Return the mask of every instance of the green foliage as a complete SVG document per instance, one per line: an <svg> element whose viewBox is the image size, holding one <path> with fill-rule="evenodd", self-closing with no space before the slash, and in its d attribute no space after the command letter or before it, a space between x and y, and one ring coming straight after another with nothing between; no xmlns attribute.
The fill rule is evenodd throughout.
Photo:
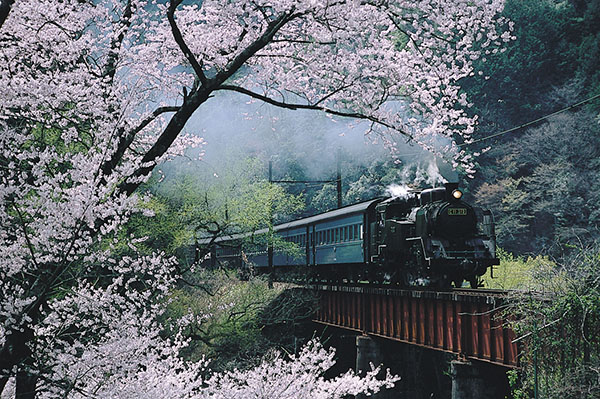
<svg viewBox="0 0 600 399"><path fill-rule="evenodd" d="M552 89L559 86L576 77L585 80L586 85L592 82L598 83L598 57L594 57L598 51L598 34L600 30L597 20L600 13L597 0L592 1L586 6L577 8L572 2L553 0L507 0L503 14L514 23L513 35L517 38L506 46L506 51L487 55L479 61L478 69L482 70L483 74L466 79L463 86L471 99L475 104L475 112L480 115L483 128L495 130L514 126L555 110L553 103L545 98ZM596 85L589 88L588 95L598 89Z"/></svg>
<svg viewBox="0 0 600 399"><path fill-rule="evenodd" d="M498 247L497 254L500 260L500 265L494 267L493 273L494 277L490 277L492 273L490 269L482 277L485 287L495 289L515 290L513 289L523 290L532 289L537 286L536 274L541 274L556 267L556 264L547 257L539 255L535 257L518 257Z"/></svg>
<svg viewBox="0 0 600 399"><path fill-rule="evenodd" d="M600 138L597 121L599 101L585 108L562 114L531 128L518 130L472 146L472 152L491 145L491 149L479 158L479 172L470 189L482 206L492 209L496 215L498 240L501 246L518 253L538 253L545 250L558 255L564 248L555 243L584 241L598 237L599 215L597 208L599 188L598 177ZM465 79L463 87L474 105L473 112L479 115L480 127L474 138L484 137L538 118L600 93L600 1L520 0L507 0L504 13L514 24L514 41L508 44L506 51L487 55L479 61L482 74Z"/></svg>
<svg viewBox="0 0 600 399"><path fill-rule="evenodd" d="M146 192L151 194L144 204L145 209L154 215L150 216L141 214L135 215L121 232L115 250L125 254L132 250L130 242L126 238L132 236L146 238L135 243L135 249L143 253L148 253L158 250L177 257L182 271L189 270L208 250L197 243L202 239L241 232L250 232L265 228L270 229L274 223L278 223L288 220L304 206L302 196L288 194L284 188L261 179L260 162L254 158L248 158L240 161L218 176L205 176L201 174L192 174L188 168L178 169L177 165L168 169L167 178L157 173L145 187ZM299 251L297 246L279 239L271 230L266 239L272 241L277 249L293 254Z"/></svg>
<svg viewBox="0 0 600 399"><path fill-rule="evenodd" d="M192 343L183 355L188 359L197 360L204 356L213 362L211 369L220 370L251 366L271 345L261 334L263 326L259 317L260 312L274 300L284 287L276 286L274 290L269 288L265 279L254 278L246 282L240 281L233 276L236 272L215 271L211 272L203 271L195 276L202 281L202 285L173 291L170 298L168 309L163 321L168 334L179 332L192 339Z"/></svg>
<svg viewBox="0 0 600 399"><path fill-rule="evenodd" d="M216 271L201 270L195 274L196 284L172 291L167 310L162 319L163 333L171 336L178 334L190 339L191 343L182 355L191 360L197 360L203 357L211 360L211 370L220 371L251 367L261 360L268 351L274 347L292 352L296 349L296 335L309 337L312 332L312 324L309 331L304 331L316 306L314 297L303 290L295 290L285 285L275 284L272 289L265 278L253 278L248 281L241 281L235 277L235 271L220 270Z"/></svg>
<svg viewBox="0 0 600 399"><path fill-rule="evenodd" d="M538 388L542 393L541 397L566 399L573 398L596 398L600 393L600 247L594 247L587 249L578 248L570 258L552 268L534 269L532 275L535 291L515 293L507 312L513 323L513 328L520 337L525 349L522 357L524 388L530 395L535 379L535 370L537 365Z"/></svg>
<svg viewBox="0 0 600 399"><path fill-rule="evenodd" d="M295 196L287 194L284 188L279 185L262 180L252 183L243 188L238 196L230 199L231 208L232 212L230 217L232 223L238 226L244 231L251 231L271 227L273 223L281 222L290 216L301 210L304 204L303 199L299 196Z"/></svg>
<svg viewBox="0 0 600 399"><path fill-rule="evenodd" d="M504 169L499 171L494 183L484 183L476 191L475 198L479 204L494 211L497 224L496 231L500 245L512 251L536 253L543 250L558 254L566 248L555 244L559 242L575 244L596 239L600 236L599 226L600 216L597 205L600 198L600 176L597 172L600 162L600 128L593 113L585 111L555 116L541 126L530 130L521 136L518 143L501 149L505 152L495 163Z"/></svg>
<svg viewBox="0 0 600 399"><path fill-rule="evenodd" d="M524 382L527 383L527 381L522 381L521 377L516 370L510 370L507 372L507 376L512 397L512 399L530 399L529 391L531 391L531 388L525 387L523 385Z"/></svg>

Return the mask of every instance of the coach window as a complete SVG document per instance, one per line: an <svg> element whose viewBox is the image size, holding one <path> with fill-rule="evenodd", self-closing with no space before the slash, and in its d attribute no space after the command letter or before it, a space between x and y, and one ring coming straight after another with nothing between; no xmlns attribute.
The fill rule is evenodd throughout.
<svg viewBox="0 0 600 399"><path fill-rule="evenodd" d="M363 237L363 227L362 222L361 224L359 224L360 238L362 241Z"/></svg>

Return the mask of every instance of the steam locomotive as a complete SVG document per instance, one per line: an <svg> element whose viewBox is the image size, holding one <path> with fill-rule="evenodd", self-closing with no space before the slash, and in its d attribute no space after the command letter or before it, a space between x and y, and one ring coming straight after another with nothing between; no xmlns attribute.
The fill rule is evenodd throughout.
<svg viewBox="0 0 600 399"><path fill-rule="evenodd" d="M413 191L402 197L380 198L348 206L313 216L273 226L271 233L266 229L250 233L213 239L209 263L224 262L248 272L268 272L280 277L292 275L310 281L324 281L340 283L364 282L393 284L403 286L431 286L439 288L461 287L466 279L474 289L479 285L479 279L490 266L500 264L496 255L493 217L490 211L475 208L462 200L463 194L456 183L448 183L443 187Z"/></svg>

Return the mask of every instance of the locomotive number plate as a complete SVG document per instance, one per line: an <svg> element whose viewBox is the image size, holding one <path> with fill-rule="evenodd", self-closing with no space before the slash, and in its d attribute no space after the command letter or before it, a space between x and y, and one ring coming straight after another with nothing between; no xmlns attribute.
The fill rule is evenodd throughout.
<svg viewBox="0 0 600 399"><path fill-rule="evenodd" d="M448 211L448 215L451 216L463 216L467 215L467 209L465 208L449 208Z"/></svg>

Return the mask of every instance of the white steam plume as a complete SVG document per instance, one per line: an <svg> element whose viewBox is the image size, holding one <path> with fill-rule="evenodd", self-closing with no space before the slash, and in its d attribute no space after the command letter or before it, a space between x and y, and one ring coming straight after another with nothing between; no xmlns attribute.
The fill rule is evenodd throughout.
<svg viewBox="0 0 600 399"><path fill-rule="evenodd" d="M391 184L386 189L386 194L391 196L391 197L404 199L408 199L412 196L411 189L409 186L405 185Z"/></svg>

